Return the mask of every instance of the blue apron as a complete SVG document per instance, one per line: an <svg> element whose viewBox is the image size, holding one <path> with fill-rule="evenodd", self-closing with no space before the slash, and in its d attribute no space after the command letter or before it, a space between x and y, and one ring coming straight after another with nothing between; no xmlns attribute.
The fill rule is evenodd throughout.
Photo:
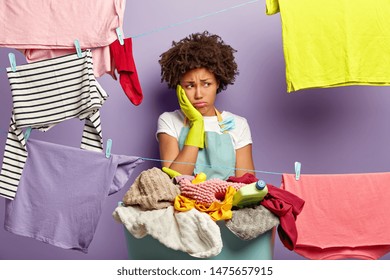
<svg viewBox="0 0 390 280"><path fill-rule="evenodd" d="M225 129L224 131L221 124L223 121L220 113L217 109L216 112L217 118L220 125L222 134L209 131L205 132L205 149L199 149L197 160L195 165L194 174L202 172L206 174L208 179L217 178L225 180L230 176L235 176L235 168L236 158L231 136ZM180 150L184 147L184 143L189 131L189 126L184 126L181 130L178 141Z"/></svg>

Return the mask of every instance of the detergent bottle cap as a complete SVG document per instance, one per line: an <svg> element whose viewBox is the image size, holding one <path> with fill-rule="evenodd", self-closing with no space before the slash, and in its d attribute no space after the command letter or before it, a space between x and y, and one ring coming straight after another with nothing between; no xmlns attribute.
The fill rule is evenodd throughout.
<svg viewBox="0 0 390 280"><path fill-rule="evenodd" d="M256 188L259 190L263 190L266 186L266 185L265 181L261 180L258 180L256 184Z"/></svg>

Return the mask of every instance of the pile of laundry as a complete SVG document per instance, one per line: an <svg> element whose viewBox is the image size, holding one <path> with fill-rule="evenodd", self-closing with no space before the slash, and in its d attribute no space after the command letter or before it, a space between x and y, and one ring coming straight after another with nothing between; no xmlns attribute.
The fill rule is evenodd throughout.
<svg viewBox="0 0 390 280"><path fill-rule="evenodd" d="M251 240L259 236L277 226L279 235L286 247L292 250L297 238L295 223L296 216L300 213L304 204L303 200L287 191L268 185L268 193L259 204L241 208L233 207L233 197L239 189L258 180L254 175L246 174L241 177L229 177L226 181L215 178L196 183L194 176L180 175L173 178L159 168L154 167L140 173L124 196L121 204L117 206L113 214L114 219L124 225L129 232L136 238L142 238L149 235L156 239L168 248L185 252L194 257L201 258L207 258L215 256L221 252L223 245L220 228L215 221L224 220L227 228L238 237L243 240Z"/></svg>

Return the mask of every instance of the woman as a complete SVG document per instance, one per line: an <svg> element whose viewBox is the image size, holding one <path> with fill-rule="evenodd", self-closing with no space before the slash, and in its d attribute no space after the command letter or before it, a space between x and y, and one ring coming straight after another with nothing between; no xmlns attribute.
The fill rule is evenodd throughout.
<svg viewBox="0 0 390 280"><path fill-rule="evenodd" d="M208 179L215 178L226 179L230 176L239 177L246 173L253 173L254 167L252 152L252 140L249 126L246 119L226 111L221 112L215 108L214 104L218 93L226 89L229 84L233 84L238 73L237 66L234 59L234 49L228 45L217 35L206 32L192 34L178 42L174 42L171 48L162 54L160 60L162 81L167 82L169 88L176 89L178 101L181 109L161 114L158 121L157 136L159 142L160 156L163 161L162 165L183 174L193 175L202 172L206 173Z"/></svg>

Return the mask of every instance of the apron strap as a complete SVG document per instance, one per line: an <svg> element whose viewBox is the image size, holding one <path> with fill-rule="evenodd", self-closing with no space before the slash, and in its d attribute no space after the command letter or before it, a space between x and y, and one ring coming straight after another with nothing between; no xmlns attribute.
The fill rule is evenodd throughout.
<svg viewBox="0 0 390 280"><path fill-rule="evenodd" d="M217 110L218 109L214 107L217 118L217 119L219 123L223 121L223 119L220 112Z"/></svg>

